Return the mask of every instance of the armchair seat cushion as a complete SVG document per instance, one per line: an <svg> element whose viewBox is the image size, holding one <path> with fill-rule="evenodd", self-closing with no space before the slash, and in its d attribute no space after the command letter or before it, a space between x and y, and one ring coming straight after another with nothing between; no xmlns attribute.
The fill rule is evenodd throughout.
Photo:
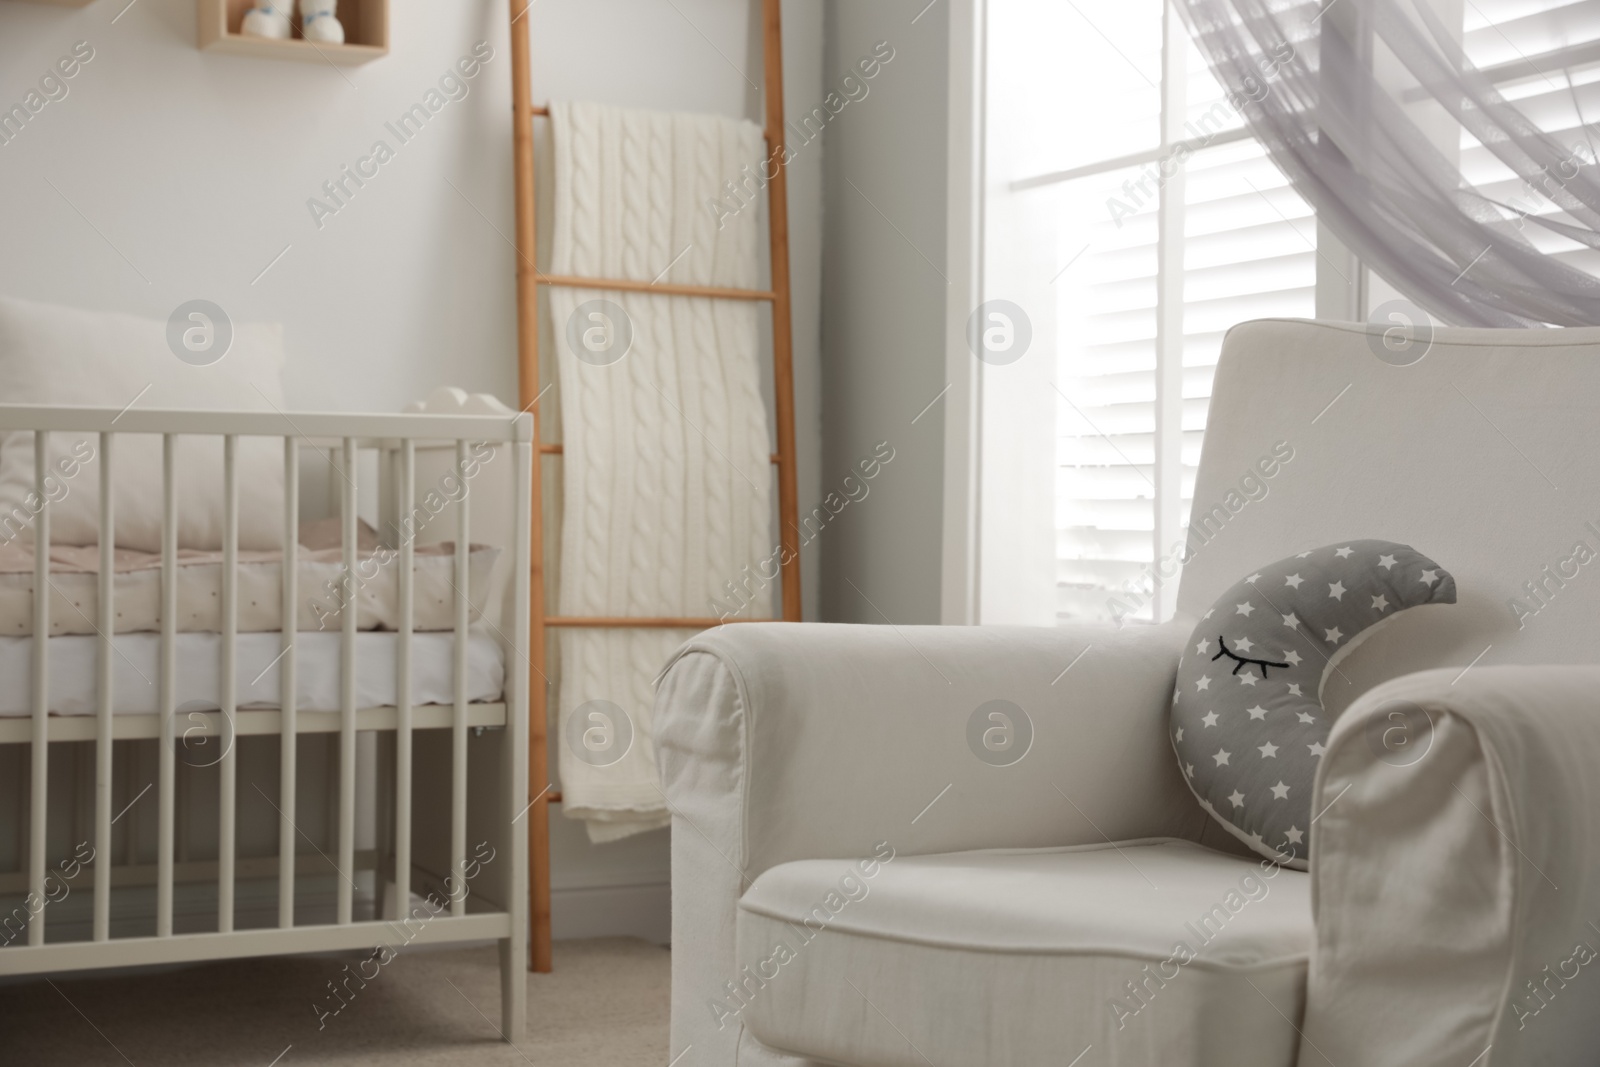
<svg viewBox="0 0 1600 1067"><path fill-rule="evenodd" d="M1257 1067L1293 1067L1298 1049L1308 957L1313 935L1307 875L1174 839L1148 839L1111 845L900 856L879 865L846 859L782 863L759 876L739 901L737 928L739 975L711 1006L727 1025L737 1017L761 1043L775 1050L858 1067L925 1067L926 1063L1069 1064L1092 1044L1098 1065L1247 1063Z"/></svg>

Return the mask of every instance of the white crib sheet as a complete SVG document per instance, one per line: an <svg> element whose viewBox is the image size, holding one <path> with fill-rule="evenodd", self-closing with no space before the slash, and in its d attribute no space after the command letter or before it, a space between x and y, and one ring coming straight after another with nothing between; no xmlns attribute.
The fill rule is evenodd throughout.
<svg viewBox="0 0 1600 1067"><path fill-rule="evenodd" d="M99 638L94 636L49 637L50 709L60 715L94 715L97 705L96 670ZM116 714L154 713L157 709L160 677L160 634L136 633L115 636L113 688ZM301 632L296 643L298 709L305 711L337 711L340 706L340 633ZM222 641L216 633L176 634L177 706L184 710L211 710L219 707ZM240 634L237 639L237 698L239 707L279 707L281 635L276 632ZM399 638L395 633L365 631L356 636L357 707L391 706L395 701L396 660ZM416 705L454 703L454 634L433 632L412 636L413 701ZM0 718L30 715L32 698L32 638L0 637ZM504 666L499 641L486 633L469 634L467 692L470 702L496 701L503 692Z"/></svg>

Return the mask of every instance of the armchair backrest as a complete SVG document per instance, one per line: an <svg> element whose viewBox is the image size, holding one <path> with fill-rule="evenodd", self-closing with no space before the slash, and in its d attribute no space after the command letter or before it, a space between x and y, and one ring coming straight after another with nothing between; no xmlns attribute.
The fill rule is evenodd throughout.
<svg viewBox="0 0 1600 1067"><path fill-rule="evenodd" d="M1457 577L1458 604L1407 611L1340 665L1351 685L1329 684L1324 697L1337 710L1378 681L1427 667L1507 663L1600 663L1600 328L1527 330L1439 329L1405 347L1373 325L1265 319L1236 326L1223 342L1196 485L1178 608L1181 616L1199 616L1225 588L1261 564L1342 539L1377 537L1406 543L1434 558Z"/></svg>

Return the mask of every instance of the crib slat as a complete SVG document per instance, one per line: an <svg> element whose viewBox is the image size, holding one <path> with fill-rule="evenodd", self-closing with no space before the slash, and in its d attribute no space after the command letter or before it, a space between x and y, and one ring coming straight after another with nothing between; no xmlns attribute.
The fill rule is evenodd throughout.
<svg viewBox="0 0 1600 1067"><path fill-rule="evenodd" d="M466 915L466 893L463 884L466 854L467 812L467 694L469 591L469 497L465 480L468 458L467 442L459 439L456 443L456 477L461 485L461 497L457 506L457 520L455 566L455 643L451 850L451 870L455 891L451 897L452 915Z"/></svg>
<svg viewBox="0 0 1600 1067"><path fill-rule="evenodd" d="M95 756L95 878L93 904L92 936L95 941L109 940L109 921L112 859L112 833L111 818L112 796L113 638L115 618L113 597L115 555L113 432L102 432L99 436L100 456L99 500L100 510L97 627L99 634L97 665L98 699Z"/></svg>
<svg viewBox="0 0 1600 1067"><path fill-rule="evenodd" d="M237 593L239 494L237 464L238 436L224 435L224 525L221 603L222 620L221 709L226 725L225 749L221 757L219 798L218 931L225 933L234 930L234 912L236 839L237 767L236 707L237 701Z"/></svg>
<svg viewBox="0 0 1600 1067"><path fill-rule="evenodd" d="M35 490L41 503L34 525L35 555L32 657L32 705L33 721L29 845L29 880L31 912L28 934L29 945L44 945L46 892L45 875L47 833L49 690L48 684L50 508L44 484L48 469L48 432L39 431L34 434L35 460Z"/></svg>
<svg viewBox="0 0 1600 1067"><path fill-rule="evenodd" d="M341 669L341 714L339 788L339 878L337 904L337 923L348 924L352 921L354 863L356 744L356 671L355 649L358 609L357 573L357 504L356 479L357 443L355 437L344 437L342 453L343 480L341 507L343 554Z"/></svg>
<svg viewBox="0 0 1600 1067"><path fill-rule="evenodd" d="M399 633L397 659L396 702L397 709L395 797L395 911L388 917L397 920L409 911L412 820L412 683L414 530L412 523L415 504L415 442L409 438L402 441L398 477L400 559L399 564Z"/></svg>
<svg viewBox="0 0 1600 1067"><path fill-rule="evenodd" d="M157 936L166 937L172 935L175 796L175 757L177 582L177 537L176 434L163 434L163 515L162 526L160 711L157 894Z"/></svg>
<svg viewBox="0 0 1600 1067"><path fill-rule="evenodd" d="M280 663L279 685L281 713L279 810L279 926L287 929L294 925L294 882L296 848L297 716L296 670L298 533L299 447L296 438L284 437L284 550L282 572L282 657Z"/></svg>
<svg viewBox="0 0 1600 1067"><path fill-rule="evenodd" d="M534 840L546 844L539 835L548 833L544 766L530 779L530 742L529 701L531 687L542 683L529 669L511 669L506 672L508 703L503 767L509 795L504 798L505 833L510 845L507 897L514 902L510 907L511 935L501 948L503 966L508 966L515 980L502 983L502 1010L503 1028L516 1035L526 1012L526 972L529 962L527 952L530 911L538 916L543 903L542 926L548 931L548 903L529 893L531 870L529 856ZM510 608L513 620L511 641L505 651L505 662L514 665L521 650L529 647L532 603L531 558L530 546L532 473L537 459L531 441L516 442L512 493L514 522L512 536L514 549ZM543 847L534 852L542 876L548 878L548 847ZM540 802L528 803L529 797L544 797ZM525 815L528 821L521 829L517 824ZM531 413L518 416L532 423Z"/></svg>

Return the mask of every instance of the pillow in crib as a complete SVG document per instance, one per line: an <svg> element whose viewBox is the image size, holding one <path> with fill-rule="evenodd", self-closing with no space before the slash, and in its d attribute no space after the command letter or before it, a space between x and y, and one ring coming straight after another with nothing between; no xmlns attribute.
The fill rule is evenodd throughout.
<svg viewBox="0 0 1600 1067"><path fill-rule="evenodd" d="M0 297L0 399L7 403L83 406L270 411L283 406L281 329L278 325L234 324L231 344L220 360L202 367L179 359L168 345L166 322L124 314L97 312ZM151 552L160 551L163 449L160 435L118 434L112 446L116 545ZM52 542L66 545L87 545L99 542L99 435L52 432L48 461ZM216 437L180 436L177 440L178 547L219 550L223 540L222 440ZM246 551L282 548L283 450L281 438L239 438L240 547ZM33 433L0 433L0 539L31 541L36 506Z"/></svg>
<svg viewBox="0 0 1600 1067"><path fill-rule="evenodd" d="M1225 828L1260 854L1297 869L1308 869L1313 780L1333 722L1321 705L1322 682L1342 657L1398 612L1421 605L1455 603L1456 589L1452 575L1412 547L1384 540L1354 540L1287 557L1246 576L1220 596L1193 631L1180 663L1171 717L1172 737L1183 775L1204 809Z"/></svg>

